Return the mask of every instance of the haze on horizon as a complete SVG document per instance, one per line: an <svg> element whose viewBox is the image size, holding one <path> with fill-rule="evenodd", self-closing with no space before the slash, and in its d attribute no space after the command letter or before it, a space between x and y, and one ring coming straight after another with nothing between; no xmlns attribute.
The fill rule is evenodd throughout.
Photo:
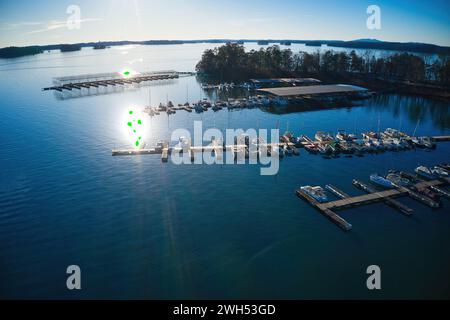
<svg viewBox="0 0 450 320"><path fill-rule="evenodd" d="M142 0L100 0L96 1L80 0L61 1L49 0L32 2L21 0L5 2L0 0L0 47L106 41L133 40L156 40L160 39L179 40L218 39L290 39L313 40L351 40L365 38L373 38L386 41L411 42L419 42L450 46L450 2L446 0L433 0L425 2L417 0L406 1L402 0L363 1L354 0L338 1L311 1L285 0L281 1L253 0L242 1L234 0L223 2L203 0L174 0L170 1ZM381 30L369 30L366 25L368 15L366 11L369 5L378 5L381 10ZM66 9L71 5L77 5L80 9L81 28L68 30L66 22L70 15Z"/></svg>

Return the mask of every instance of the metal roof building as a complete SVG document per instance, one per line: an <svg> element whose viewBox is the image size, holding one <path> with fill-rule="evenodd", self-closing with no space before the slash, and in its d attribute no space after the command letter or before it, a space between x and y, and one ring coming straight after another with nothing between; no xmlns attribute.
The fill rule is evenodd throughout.
<svg viewBox="0 0 450 320"><path fill-rule="evenodd" d="M367 89L362 87L352 85L338 84L332 85L321 85L303 86L287 87L273 88L259 89L258 91L271 94L276 96L283 97L291 97L311 95L328 95L354 93L360 92L367 91Z"/></svg>
<svg viewBox="0 0 450 320"><path fill-rule="evenodd" d="M250 79L250 83L251 82L255 85L267 85L286 84L294 85L311 84L317 84L321 82L320 80L312 78L269 78L267 79Z"/></svg>

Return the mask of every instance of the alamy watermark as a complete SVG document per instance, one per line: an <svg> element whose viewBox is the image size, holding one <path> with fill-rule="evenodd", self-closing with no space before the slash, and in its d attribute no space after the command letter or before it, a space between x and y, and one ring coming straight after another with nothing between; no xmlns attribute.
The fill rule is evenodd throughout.
<svg viewBox="0 0 450 320"><path fill-rule="evenodd" d="M66 10L66 13L70 15L67 19L66 21L66 25L69 30L79 30L81 27L81 8L77 5L69 5Z"/></svg>
<svg viewBox="0 0 450 320"><path fill-rule="evenodd" d="M81 270L79 266L77 265L71 265L67 267L66 272L69 275L66 281L66 285L67 289L72 290L76 289L77 290L81 290Z"/></svg>
<svg viewBox="0 0 450 320"><path fill-rule="evenodd" d="M369 5L367 8L366 12L369 16L366 21L366 25L369 30L380 30L381 28L381 10L379 6L377 5Z"/></svg>
<svg viewBox="0 0 450 320"><path fill-rule="evenodd" d="M370 275L367 279L366 284L367 288L370 290L381 290L381 268L377 265L371 265L367 267L366 272L366 273Z"/></svg>

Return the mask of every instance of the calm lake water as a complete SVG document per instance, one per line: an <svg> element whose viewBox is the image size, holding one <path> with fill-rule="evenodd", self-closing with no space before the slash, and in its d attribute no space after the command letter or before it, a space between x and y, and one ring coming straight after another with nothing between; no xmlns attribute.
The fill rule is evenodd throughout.
<svg viewBox="0 0 450 320"><path fill-rule="evenodd" d="M450 135L450 104L431 100L397 95L379 95L357 107L277 114L258 109L191 114L181 111L169 117L165 114L152 118L140 112L149 99L148 87L109 94L83 97L69 96L60 97L40 89L51 85L54 77L131 69L136 71L159 70L193 71L204 49L215 45L207 44L119 47L96 51L89 49L71 53L52 52L30 57L0 61L0 182L0 298L135 298L158 299L187 298L450 298L450 202L443 199L443 209L433 210L408 198L400 200L415 210L413 217L408 218L382 203L340 212L353 226L353 231L345 233L294 194L295 189L304 184L323 185L330 183L353 195L362 194L350 184L354 178L366 181L372 172L386 173L391 167L411 171L419 164L430 165L450 161L450 143L440 143L435 151L418 150L348 158L326 159L302 152L300 156L283 158L277 176L260 176L258 165L186 165L162 164L159 156L111 157L111 148L130 147L133 142L128 134L125 119L129 110L136 110L144 123L145 141L149 144L168 138L175 128L193 129L193 120L203 120L203 128L274 128L279 124L280 128L313 136L317 130L358 132L377 128L379 119L382 128L393 127L412 133L419 121L417 133L421 135ZM193 76L150 86L153 105L170 100L176 104L206 96ZM382 272L382 290L375 292L366 289L366 267L373 264L380 265ZM80 265L82 272L82 291L66 290L66 267L73 264ZM292 49L317 50L296 44Z"/></svg>

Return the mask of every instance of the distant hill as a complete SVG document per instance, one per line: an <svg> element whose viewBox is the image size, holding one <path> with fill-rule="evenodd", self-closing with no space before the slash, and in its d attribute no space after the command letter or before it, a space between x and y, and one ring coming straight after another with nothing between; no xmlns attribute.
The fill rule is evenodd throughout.
<svg viewBox="0 0 450 320"><path fill-rule="evenodd" d="M284 44L288 43L295 44L304 44L310 46L319 46L325 44L331 47L339 47L361 49L367 49L390 50L414 52L418 53L441 54L450 54L450 47L422 43L408 42L388 42L375 39L359 39L350 41L336 40L292 40L288 39L278 40L267 39L263 40L227 39L205 39L203 40L158 40L136 41L107 41L79 43L69 45L65 44L19 47L9 47L0 49L0 58L11 58L37 54L49 50L59 50L63 51L85 47L101 48L105 47L129 45L171 45L195 43L224 43L233 42L242 43L246 42L274 44Z"/></svg>
<svg viewBox="0 0 450 320"><path fill-rule="evenodd" d="M362 39L353 40L351 41L362 42L383 42L377 39L364 38Z"/></svg>

